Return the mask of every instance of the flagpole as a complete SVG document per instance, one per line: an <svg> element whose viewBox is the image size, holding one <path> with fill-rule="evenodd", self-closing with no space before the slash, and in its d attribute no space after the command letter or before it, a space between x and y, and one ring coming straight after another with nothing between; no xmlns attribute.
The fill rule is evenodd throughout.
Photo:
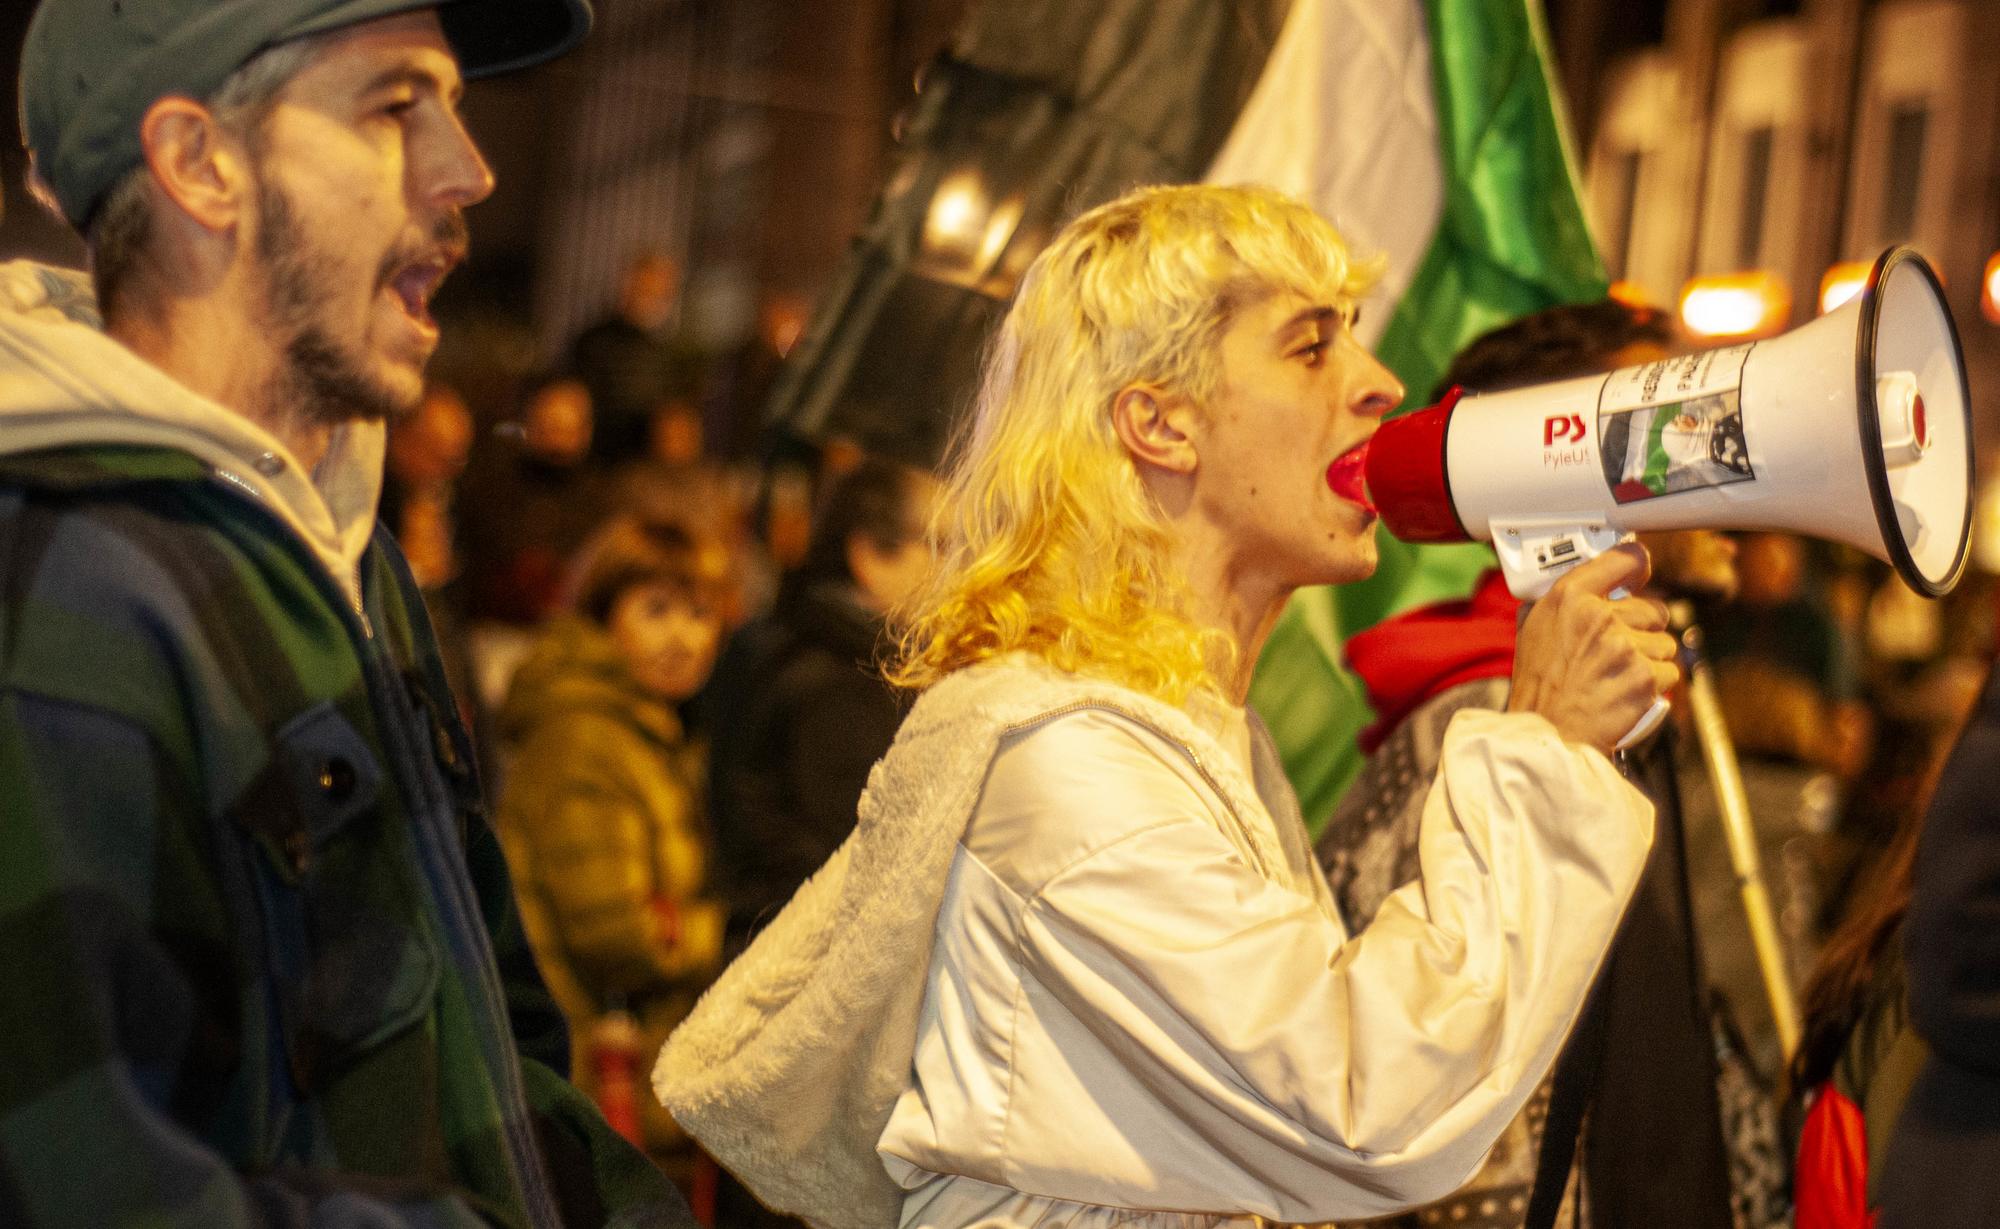
<svg viewBox="0 0 2000 1229"><path fill-rule="evenodd" d="M1736 752L1723 716L1710 669L1703 654L1701 633L1688 602L1672 603L1672 621L1687 679L1688 705L1716 799L1734 873L1782 1051L1787 1062L1797 1052L1802 1030L1800 1013L1788 973L1782 939L1761 867L1753 822Z"/></svg>

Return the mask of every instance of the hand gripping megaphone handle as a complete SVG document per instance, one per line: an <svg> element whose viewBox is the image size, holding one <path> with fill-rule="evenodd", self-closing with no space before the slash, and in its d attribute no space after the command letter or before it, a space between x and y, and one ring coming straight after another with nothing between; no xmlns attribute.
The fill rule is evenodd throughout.
<svg viewBox="0 0 2000 1229"><path fill-rule="evenodd" d="M1656 696L1650 707L1618 742L1614 749L1624 751L1651 737L1671 710L1671 702L1664 696Z"/></svg>
<svg viewBox="0 0 2000 1229"><path fill-rule="evenodd" d="M1523 601L1532 601L1544 595L1561 574L1635 536L1584 518L1537 518L1513 521L1494 520L1491 524L1495 550L1511 592ZM1649 738L1658 728L1672 707L1666 698L1660 695L1616 745L1616 750L1623 751ZM1631 596L1622 586L1606 595L1613 602Z"/></svg>

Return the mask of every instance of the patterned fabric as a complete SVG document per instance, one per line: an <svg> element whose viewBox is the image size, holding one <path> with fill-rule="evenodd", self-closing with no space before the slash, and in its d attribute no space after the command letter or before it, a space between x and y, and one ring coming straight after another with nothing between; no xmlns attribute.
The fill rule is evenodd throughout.
<svg viewBox="0 0 2000 1229"><path fill-rule="evenodd" d="M1393 891L1419 877L1417 830L1430 783L1437 775L1445 728L1462 708L1505 709L1510 680L1498 677L1459 684L1414 710L1394 728L1365 763L1354 787L1345 795L1315 848L1350 933L1360 933ZM1416 1229L1420 1226L1445 1225L1467 1229L1519 1229L1533 1186L1551 1088L1546 1078L1506 1129L1478 1172L1460 1192L1419 1209L1362 1223L1382 1229ZM1564 1200L1557 1229L1569 1229L1571 1201Z"/></svg>
<svg viewBox="0 0 2000 1229"><path fill-rule="evenodd" d="M1728 1155L1731 1218L1734 1229L1789 1229L1792 1218L1790 1191L1792 1165L1779 1139L1777 1104L1772 1087L1751 1060L1726 998L1718 991L1711 993L1710 1016L1718 1067L1717 1092Z"/></svg>
<svg viewBox="0 0 2000 1229"><path fill-rule="evenodd" d="M1418 877L1417 833L1429 784L1437 776L1445 729L1461 709L1504 710L1510 688L1510 679L1481 679L1453 687L1416 709L1386 739L1366 762L1354 788L1345 795L1315 847L1350 933L1360 933L1389 894Z"/></svg>
<svg viewBox="0 0 2000 1229"><path fill-rule="evenodd" d="M0 1001L0 1031L13 1051L0 1074L0 1223L12 1227L141 1225L515 1226L688 1224L675 1195L565 1081L566 1035L526 952L498 846L482 816L477 779L414 584L393 545L379 532L361 564L362 612L351 607L326 569L273 515L183 453L105 446L0 459L0 960L13 982Z"/></svg>

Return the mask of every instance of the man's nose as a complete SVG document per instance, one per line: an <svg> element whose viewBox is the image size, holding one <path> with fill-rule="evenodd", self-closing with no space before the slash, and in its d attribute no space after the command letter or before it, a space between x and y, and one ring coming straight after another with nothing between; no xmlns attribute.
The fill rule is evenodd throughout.
<svg viewBox="0 0 2000 1229"><path fill-rule="evenodd" d="M440 206L462 209L486 199L495 188L495 176L460 118L453 114L448 119L417 170L422 177L419 187L426 198Z"/></svg>

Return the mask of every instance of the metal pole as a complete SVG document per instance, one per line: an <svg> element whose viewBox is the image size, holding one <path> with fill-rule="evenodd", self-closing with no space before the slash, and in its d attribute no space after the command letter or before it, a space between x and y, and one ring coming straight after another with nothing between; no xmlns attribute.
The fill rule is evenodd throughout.
<svg viewBox="0 0 2000 1229"><path fill-rule="evenodd" d="M1675 602L1672 619L1686 676L1689 708L1716 798L1732 865L1781 1046L1787 1060L1796 1053L1802 1030L1798 1005L1788 975L1780 931L1762 873L1753 823L1736 753L1720 708L1711 672L1702 653L1701 633L1686 602Z"/></svg>

